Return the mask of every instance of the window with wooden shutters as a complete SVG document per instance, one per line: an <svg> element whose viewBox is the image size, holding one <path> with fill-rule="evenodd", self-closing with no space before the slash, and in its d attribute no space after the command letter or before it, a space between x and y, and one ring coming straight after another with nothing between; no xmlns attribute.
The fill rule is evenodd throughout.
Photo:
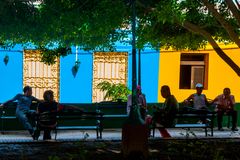
<svg viewBox="0 0 240 160"><path fill-rule="evenodd" d="M180 73L180 77L179 88L182 89L194 89L196 84L198 83L202 83L204 85L204 89L207 89L207 84L208 70L208 54L203 54L187 53L183 53L181 54Z"/></svg>

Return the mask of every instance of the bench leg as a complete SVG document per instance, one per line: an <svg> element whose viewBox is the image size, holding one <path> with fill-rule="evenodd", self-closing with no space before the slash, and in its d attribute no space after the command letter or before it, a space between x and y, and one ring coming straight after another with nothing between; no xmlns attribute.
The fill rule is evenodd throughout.
<svg viewBox="0 0 240 160"><path fill-rule="evenodd" d="M57 138L57 129L55 127L55 141Z"/></svg>
<svg viewBox="0 0 240 160"><path fill-rule="evenodd" d="M153 129L153 137L155 137L155 127L153 127L152 131Z"/></svg>
<svg viewBox="0 0 240 160"><path fill-rule="evenodd" d="M230 128L231 116L230 115L226 115L228 116L227 128Z"/></svg>
<svg viewBox="0 0 240 160"><path fill-rule="evenodd" d="M98 140L99 138L99 129L97 127L96 132L96 136Z"/></svg>
<svg viewBox="0 0 240 160"><path fill-rule="evenodd" d="M205 127L205 135L207 138L207 127Z"/></svg>

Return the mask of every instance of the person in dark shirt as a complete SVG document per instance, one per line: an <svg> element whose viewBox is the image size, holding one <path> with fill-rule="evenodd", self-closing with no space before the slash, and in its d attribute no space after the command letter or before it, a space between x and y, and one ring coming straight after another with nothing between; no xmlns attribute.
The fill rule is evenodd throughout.
<svg viewBox="0 0 240 160"><path fill-rule="evenodd" d="M37 126L43 128L44 133L43 138L43 140L46 140L51 139L51 130L55 127L56 127L57 122L56 117L56 113L64 108L64 107L55 101L54 100L54 94L52 90L48 90L43 93L44 102L42 103L40 103L37 109L37 113L40 114L46 113L50 115L51 113L51 119L48 119L50 120L44 122L40 122L39 126ZM37 137L37 139L40 133L40 130L38 130Z"/></svg>
<svg viewBox="0 0 240 160"><path fill-rule="evenodd" d="M82 109L75 106L65 106L59 103L54 100L54 92L51 90L46 90L43 95L44 101L45 102L40 103L37 109L37 112L40 116L40 114L47 113L50 115L51 115L51 119L46 122L42 122L39 124L41 129L41 125L44 131L43 140L47 140L51 139L51 130L56 126L57 122L57 117L56 119L57 113L58 112L63 110L66 108L72 110L77 110L81 112L83 112L83 110ZM40 130L38 130L38 131L36 134L36 138L37 140L40 134Z"/></svg>
<svg viewBox="0 0 240 160"><path fill-rule="evenodd" d="M155 126L158 127L160 134L165 138L171 137L171 136L166 129L167 127L171 127L175 125L175 116L178 111L179 106L177 101L174 95L171 94L169 86L165 85L164 84L161 88L161 94L164 99L165 97L165 100L161 108L155 107L155 112L153 112L153 114L152 121Z"/></svg>
<svg viewBox="0 0 240 160"><path fill-rule="evenodd" d="M156 112L154 112L153 118L154 118L156 122L166 127L171 127L175 125L174 119L175 121L175 116L178 111L179 106L177 101L174 95L171 94L169 86L165 85L161 87L161 94L164 99L165 97L165 100L161 108L156 108Z"/></svg>
<svg viewBox="0 0 240 160"><path fill-rule="evenodd" d="M40 100L32 96L32 88L29 86L25 86L23 90L24 93L22 94L17 94L16 96L2 104L0 107L8 106L6 105L11 102L17 101L16 114L16 116L23 125L25 129L27 129L34 139L34 125L30 122L34 120L33 119L35 115L36 111L34 110L30 110L30 105L31 107L32 101L42 102Z"/></svg>

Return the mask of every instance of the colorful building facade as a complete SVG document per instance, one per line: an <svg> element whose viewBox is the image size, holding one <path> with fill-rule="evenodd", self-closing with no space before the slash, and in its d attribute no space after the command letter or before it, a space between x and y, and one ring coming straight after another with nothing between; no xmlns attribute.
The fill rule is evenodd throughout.
<svg viewBox="0 0 240 160"><path fill-rule="evenodd" d="M121 43L117 43L116 51L113 53L101 53L81 50L80 48L72 47L72 54L65 57L61 57L55 65L55 67L49 67L39 62L39 58L34 57L37 51L32 47L24 48L20 45L17 45L13 48L9 50L0 49L0 103L5 101L11 98L18 93L22 93L23 86L28 85L33 86L37 86L34 92L34 96L40 97L45 89L56 89L58 100L63 103L89 103L96 102L97 93L95 93L95 87L99 80L99 78L103 80L109 80L113 82L119 82L123 79L124 83L131 89L132 71L132 56L131 54L132 50L131 46L122 45ZM143 92L146 94L148 102L158 102L158 84L159 62L159 51L154 50L146 46L144 50L141 51L141 83ZM72 69L77 59L80 61L79 68L75 77L73 76ZM10 59L6 65L3 60L7 55ZM28 52L34 52L34 53L27 56Z"/></svg>
<svg viewBox="0 0 240 160"><path fill-rule="evenodd" d="M160 91L160 87L163 85L169 85L171 90L172 94L174 94L179 102L181 102L189 96L190 94L195 93L195 83L203 83L204 87L203 93L210 99L214 99L218 95L222 93L225 87L229 87L231 89L231 93L236 96L235 97L236 102L240 103L240 78L217 54L209 44L205 49L203 49L196 51L187 51L183 50L179 51L167 50L161 50L159 60L159 87L158 91ZM240 49L233 45L229 45L219 44L225 53L240 67ZM163 99L160 92L158 92L158 101L163 103Z"/></svg>

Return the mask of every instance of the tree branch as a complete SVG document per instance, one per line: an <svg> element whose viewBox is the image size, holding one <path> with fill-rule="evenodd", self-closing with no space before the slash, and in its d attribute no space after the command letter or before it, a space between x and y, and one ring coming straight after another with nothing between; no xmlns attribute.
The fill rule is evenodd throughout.
<svg viewBox="0 0 240 160"><path fill-rule="evenodd" d="M240 49L240 40L238 36L234 30L234 28L225 20L223 16L222 17L214 7L215 6L211 4L207 1L209 0L202 0L202 1L204 4L212 14L219 22L226 30L232 40L232 42L233 40Z"/></svg>
<svg viewBox="0 0 240 160"><path fill-rule="evenodd" d="M234 17L235 17L239 26L240 26L240 16L239 11L236 6L233 2L232 0L225 0L225 1L227 4L229 9L232 13Z"/></svg>
<svg viewBox="0 0 240 160"><path fill-rule="evenodd" d="M201 35L206 38L216 52L222 59L223 60L233 69L238 76L240 76L240 69L238 65L227 55L224 52L215 41L212 37L211 34L206 31L202 29L198 26L187 21L184 21L181 25L185 28L190 31Z"/></svg>
<svg viewBox="0 0 240 160"><path fill-rule="evenodd" d="M235 2L237 6L238 9L240 9L240 5L238 1L239 0L235 0Z"/></svg>

